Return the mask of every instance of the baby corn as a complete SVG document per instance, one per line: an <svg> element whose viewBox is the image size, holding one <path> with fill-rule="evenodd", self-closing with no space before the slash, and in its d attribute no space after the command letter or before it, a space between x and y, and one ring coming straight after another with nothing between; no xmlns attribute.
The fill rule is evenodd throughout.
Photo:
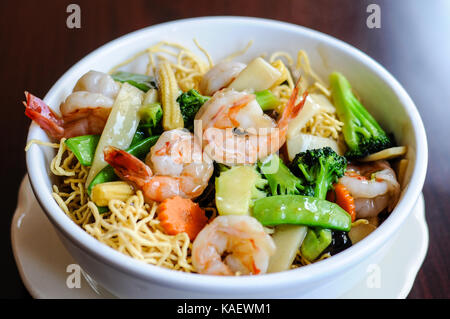
<svg viewBox="0 0 450 319"><path fill-rule="evenodd" d="M98 184L92 189L92 193L91 197L93 202L100 207L104 206L108 206L109 201L113 199L125 201L134 194L133 188L127 183L122 181L115 182L110 182L106 183Z"/></svg>
<svg viewBox="0 0 450 319"><path fill-rule="evenodd" d="M168 62L162 62L159 66L157 70L157 75L159 87L160 95L160 101L162 102L163 110L163 128L166 130L170 130L184 127L184 123L179 104L176 100L179 94L179 90L173 70Z"/></svg>

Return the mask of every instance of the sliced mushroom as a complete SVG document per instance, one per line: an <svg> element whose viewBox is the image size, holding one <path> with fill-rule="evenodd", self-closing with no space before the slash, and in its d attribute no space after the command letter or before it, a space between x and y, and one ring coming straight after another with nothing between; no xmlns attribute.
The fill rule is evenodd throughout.
<svg viewBox="0 0 450 319"><path fill-rule="evenodd" d="M373 225L368 223L366 224L360 224L354 227L350 230L348 234L353 245L360 241L366 237L377 228Z"/></svg>

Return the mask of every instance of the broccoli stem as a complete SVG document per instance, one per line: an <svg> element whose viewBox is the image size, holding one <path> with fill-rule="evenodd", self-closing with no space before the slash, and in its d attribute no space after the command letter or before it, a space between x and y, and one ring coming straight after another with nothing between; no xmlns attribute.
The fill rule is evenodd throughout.
<svg viewBox="0 0 450 319"><path fill-rule="evenodd" d="M351 88L350 84L344 76L336 71L330 75L330 81L333 99L339 119L344 122L343 133L345 141L349 147L349 151L345 156L359 158L392 146L391 142L381 127L354 95Z"/></svg>
<svg viewBox="0 0 450 319"><path fill-rule="evenodd" d="M322 159L319 160L320 164L320 170L318 175L317 175L315 191L315 197L319 198L320 199L325 199L328 191L329 185L328 181L327 183L327 178L328 178L326 173L328 170L327 164L325 167Z"/></svg>
<svg viewBox="0 0 450 319"><path fill-rule="evenodd" d="M272 195L300 194L299 190L303 190L304 188L301 184L301 180L293 174L283 162L279 156L275 154L272 154L263 161L258 163L261 173L264 175L268 182L270 190Z"/></svg>
<svg viewBox="0 0 450 319"><path fill-rule="evenodd" d="M260 106L263 111L267 111L275 109L275 107L279 105L281 103L280 102L274 94L273 94L268 90L264 90L255 93L256 99L256 100Z"/></svg>

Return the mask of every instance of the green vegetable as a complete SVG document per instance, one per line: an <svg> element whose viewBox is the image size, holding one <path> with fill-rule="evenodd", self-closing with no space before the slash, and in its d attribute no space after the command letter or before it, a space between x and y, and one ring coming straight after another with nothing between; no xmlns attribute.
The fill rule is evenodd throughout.
<svg viewBox="0 0 450 319"><path fill-rule="evenodd" d="M312 261L316 260L327 247L331 244L332 240L332 231L328 229L320 229L309 229L301 247L301 253L307 260Z"/></svg>
<svg viewBox="0 0 450 319"><path fill-rule="evenodd" d="M146 132L138 126L138 128L135 133L132 140L131 145L137 144L139 142L145 139L146 137Z"/></svg>
<svg viewBox="0 0 450 319"><path fill-rule="evenodd" d="M139 114L141 121L139 128L145 128L149 131L149 135L153 135L152 133L152 129L158 131L162 131L161 122L163 115L161 104L156 102L141 107Z"/></svg>
<svg viewBox="0 0 450 319"><path fill-rule="evenodd" d="M253 216L261 222L265 226L274 226L284 224L307 225L307 226L327 228L345 231L349 231L351 227L351 217L347 212L337 205L328 201L308 196L294 195L282 195L278 196L272 196L263 198L255 201L253 208Z"/></svg>
<svg viewBox="0 0 450 319"><path fill-rule="evenodd" d="M306 192L320 200L324 200L328 191L332 188L332 185L338 181L338 179L344 175L347 165L347 161L344 157L337 154L329 146L324 148L311 150L297 154L293 162L295 169L305 185L308 185ZM331 231L327 229L312 229L310 228L302 245L301 250L304 257L311 261L315 260L321 253L331 242Z"/></svg>
<svg viewBox="0 0 450 319"><path fill-rule="evenodd" d="M268 90L264 90L255 93L256 97L256 100L260 106L263 111L273 110L274 108L280 104L280 102L274 94Z"/></svg>
<svg viewBox="0 0 450 319"><path fill-rule="evenodd" d="M344 139L349 149L345 155L350 158L360 158L393 146L392 142L376 121L353 94L350 84L344 76L337 72L330 74L330 81L332 96L337 112L339 119L344 123L343 130Z"/></svg>
<svg viewBox="0 0 450 319"><path fill-rule="evenodd" d="M94 157L95 151L99 141L100 137L99 135L85 135L83 136L79 136L67 139L65 142L66 146L73 152L75 156L78 160L83 166L91 166Z"/></svg>
<svg viewBox="0 0 450 319"><path fill-rule="evenodd" d="M329 147L323 147L325 148L310 150L297 154L292 163L293 170L300 178L305 188L303 195L313 196L320 199L325 199L327 192L331 189L333 184L337 182L339 178L343 176L346 170L347 164L346 158L337 154L334 150Z"/></svg>
<svg viewBox="0 0 450 319"><path fill-rule="evenodd" d="M114 80L122 83L126 82L145 92L152 88L157 89L157 85L155 79L152 77L142 74L138 74L120 71L111 75Z"/></svg>
<svg viewBox="0 0 450 319"><path fill-rule="evenodd" d="M159 136L152 136L140 141L133 145L128 149L126 151L136 157L141 159L148 153L150 148L157 142ZM108 165L100 171L94 178L89 185L87 191L90 196L92 189L95 185L103 183L117 180L118 178L113 169L110 165Z"/></svg>
<svg viewBox="0 0 450 319"><path fill-rule="evenodd" d="M143 159L148 153L151 147L156 144L157 140L159 139L160 135L156 135L147 138L133 145L125 151L136 157L140 159Z"/></svg>
<svg viewBox="0 0 450 319"><path fill-rule="evenodd" d="M99 214L103 214L107 212L109 212L109 207L107 206L99 207L97 206L99 213Z"/></svg>
<svg viewBox="0 0 450 319"><path fill-rule="evenodd" d="M113 168L109 165L108 165L99 172L94 178L89 185L87 189L87 193L90 195L94 186L98 184L107 183L105 182L115 181L119 179L115 173Z"/></svg>
<svg viewBox="0 0 450 319"><path fill-rule="evenodd" d="M249 210L253 205L254 200L264 197L267 194L262 190L268 182L261 177L261 176L253 166L236 166L221 172L219 177L217 177L215 181L216 189L216 205L220 215L244 215L249 214Z"/></svg>
<svg viewBox="0 0 450 319"><path fill-rule="evenodd" d="M157 102L156 102L141 107L139 114L141 118L141 121L152 125L152 127L156 127L158 125L162 118L163 114L161 104Z"/></svg>
<svg viewBox="0 0 450 319"><path fill-rule="evenodd" d="M272 195L289 195L300 194L299 190L303 190L302 181L292 173L286 166L280 158L280 157L275 154L272 154L266 158L263 162L259 162L258 165L262 174L263 174L268 181L269 186Z"/></svg>
<svg viewBox="0 0 450 319"><path fill-rule="evenodd" d="M204 96L194 89L192 89L187 92L182 93L177 99L178 104L179 102L181 112L184 122L185 128L192 129L193 127L193 122L196 114L200 108L204 103L210 99L210 97Z"/></svg>
<svg viewBox="0 0 450 319"><path fill-rule="evenodd" d="M78 160L83 166L91 166L94 156L100 137L100 135L85 135L83 136L79 136L67 139L65 142L66 146L73 152L75 156ZM146 138L146 133L142 130L138 129L132 139L131 145L135 145Z"/></svg>

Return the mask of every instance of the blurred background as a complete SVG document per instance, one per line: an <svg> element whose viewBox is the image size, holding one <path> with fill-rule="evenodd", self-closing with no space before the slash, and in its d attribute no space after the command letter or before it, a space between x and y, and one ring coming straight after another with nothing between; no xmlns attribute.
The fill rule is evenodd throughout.
<svg viewBox="0 0 450 319"><path fill-rule="evenodd" d="M429 166L424 188L426 215L430 233L430 243L427 257L410 293L408 298L450 298L449 283L450 240L449 236L450 190L447 184L450 178L449 166L450 154L450 1L393 0L389 1L323 0L307 1L297 0L247 1L215 0L164 1L134 0L72 0L68 1L4 0L0 2L0 79L3 108L0 116L1 144L0 171L3 208L0 217L0 250L4 254L0 260L0 268L3 274L0 297L7 298L30 298L20 279L12 253L10 239L10 225L16 204L19 185L26 172L24 147L30 120L25 117L22 103L24 90L28 90L39 96L43 97L59 77L86 54L117 37L144 27L176 19L212 15L233 15L263 17L297 24L323 32L342 40L360 49L380 63L398 79L416 103L425 125L429 146ZM66 8L71 2L81 6L81 29L69 29L66 25ZM366 10L369 4L378 4L381 9L381 28L369 29L365 23L369 14Z"/></svg>

